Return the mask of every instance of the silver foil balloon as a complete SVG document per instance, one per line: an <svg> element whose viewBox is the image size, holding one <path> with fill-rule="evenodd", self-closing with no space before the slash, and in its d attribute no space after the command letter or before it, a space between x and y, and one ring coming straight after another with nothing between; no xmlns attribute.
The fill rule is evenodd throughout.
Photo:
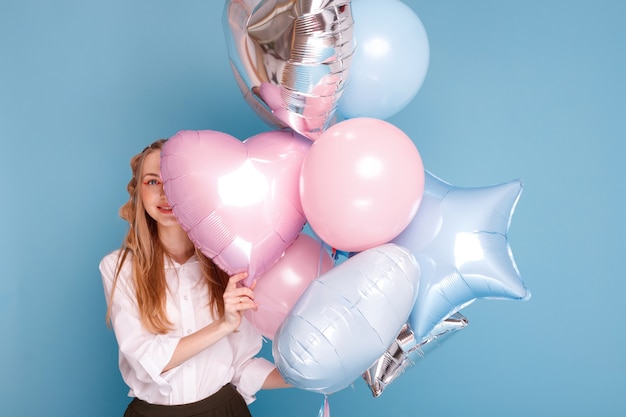
<svg viewBox="0 0 626 417"><path fill-rule="evenodd" d="M351 59L355 49L353 38L353 23L350 0L227 0L224 8L223 25L227 47L234 75L246 101L257 114L269 124L279 128L290 128L314 141L332 123L347 79Z"/></svg>
<svg viewBox="0 0 626 417"><path fill-rule="evenodd" d="M456 313L436 325L430 335L419 342L408 323L404 325L393 343L388 349L362 376L370 388L374 397L381 395L385 388L406 371L409 367L413 366L428 353L438 347L452 335L467 326L468 321L461 313Z"/></svg>
<svg viewBox="0 0 626 417"><path fill-rule="evenodd" d="M385 244L359 253L312 281L293 307L277 331L272 345L274 361L281 375L295 387L327 394L336 392L348 386L387 350L408 318L416 297L419 284L420 270L412 254L405 248L392 244Z"/></svg>

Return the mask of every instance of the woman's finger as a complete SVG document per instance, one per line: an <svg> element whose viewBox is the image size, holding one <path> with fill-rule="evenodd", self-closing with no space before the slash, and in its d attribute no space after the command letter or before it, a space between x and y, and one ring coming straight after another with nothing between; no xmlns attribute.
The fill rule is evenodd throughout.
<svg viewBox="0 0 626 417"><path fill-rule="evenodd" d="M238 283L246 278L247 278L248 274L247 272L242 272L231 276L228 282L227 287L232 287L230 288L237 287Z"/></svg>

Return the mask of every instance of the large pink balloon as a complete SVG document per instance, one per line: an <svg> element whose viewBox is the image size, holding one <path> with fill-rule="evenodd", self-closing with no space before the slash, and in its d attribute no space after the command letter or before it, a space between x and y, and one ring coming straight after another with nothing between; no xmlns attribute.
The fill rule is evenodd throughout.
<svg viewBox="0 0 626 417"><path fill-rule="evenodd" d="M282 258L264 274L257 284L255 290L255 300L259 306L257 311L249 310L247 316L254 326L266 337L273 340L276 331L299 298L313 280L332 269L334 265L333 259L320 241L302 232L294 243L287 248Z"/></svg>
<svg viewBox="0 0 626 417"><path fill-rule="evenodd" d="M161 171L166 196L178 220L196 246L228 274L248 271L249 276L243 283L247 286L279 260L287 247L295 241L306 222L300 202L298 184L301 165L312 141L290 132L272 131L258 134L242 142L228 134L209 130L179 132L165 143L161 156Z"/></svg>
<svg viewBox="0 0 626 417"><path fill-rule="evenodd" d="M357 252L386 243L400 234L416 215L424 190L424 169L421 157L416 147L408 136L397 127L382 120L370 118L354 118L337 123L324 132L312 145L303 162L300 180L300 196L303 209L310 226L321 239L336 249L351 252Z"/></svg>

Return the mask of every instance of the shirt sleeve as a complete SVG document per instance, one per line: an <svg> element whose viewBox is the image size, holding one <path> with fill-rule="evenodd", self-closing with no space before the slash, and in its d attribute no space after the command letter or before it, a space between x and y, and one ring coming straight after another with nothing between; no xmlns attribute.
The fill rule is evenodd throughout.
<svg viewBox="0 0 626 417"><path fill-rule="evenodd" d="M119 348L120 360L120 369L127 383L140 397L149 397L149 393L145 396L136 391L141 391L140 387L152 386L156 384L161 395L167 395L171 392L172 388L168 382L161 374L164 367L170 360L181 337L169 334L161 335L150 333L142 326L137 305L135 299L135 294L130 265L127 261L119 275L114 294L111 299L111 291L113 284L118 257L116 252L104 258L99 266L102 277L107 301L111 306L111 322Z"/></svg>
<svg viewBox="0 0 626 417"><path fill-rule="evenodd" d="M262 335L244 318L238 332L233 333L233 339L234 363L235 373L232 381L248 405L256 399L256 394L261 388L267 377L275 368L274 364L262 357L256 357L260 351L262 344Z"/></svg>

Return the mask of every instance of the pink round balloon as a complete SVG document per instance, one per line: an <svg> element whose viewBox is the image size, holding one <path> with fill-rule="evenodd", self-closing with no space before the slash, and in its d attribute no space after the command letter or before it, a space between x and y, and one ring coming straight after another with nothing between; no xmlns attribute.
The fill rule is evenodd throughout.
<svg viewBox="0 0 626 417"><path fill-rule="evenodd" d="M312 145L304 160L300 177L300 199L307 221L316 234L335 249L351 252L357 252L389 242L406 228L417 212L424 190L424 169L421 157L415 145L405 133L390 123L375 118L354 118L337 123L324 132Z"/></svg>
<svg viewBox="0 0 626 417"><path fill-rule="evenodd" d="M243 142L227 134L209 130L179 132L165 143L161 156L161 173L164 184L164 191L176 217L195 245L221 268L230 274L246 271L250 274L243 284L249 286L256 277L261 275L282 256L286 248L294 242L305 224L305 219L299 197L299 175L302 163L311 143L308 139L293 133L282 131L264 132L249 138Z"/></svg>
<svg viewBox="0 0 626 417"><path fill-rule="evenodd" d="M272 340L277 330L293 306L312 281L333 268L334 263L329 253L324 248L322 242L302 232L294 243L286 249L282 258L259 279L255 288L255 301L259 304L258 311L249 310L247 316L254 326L266 337Z"/></svg>

